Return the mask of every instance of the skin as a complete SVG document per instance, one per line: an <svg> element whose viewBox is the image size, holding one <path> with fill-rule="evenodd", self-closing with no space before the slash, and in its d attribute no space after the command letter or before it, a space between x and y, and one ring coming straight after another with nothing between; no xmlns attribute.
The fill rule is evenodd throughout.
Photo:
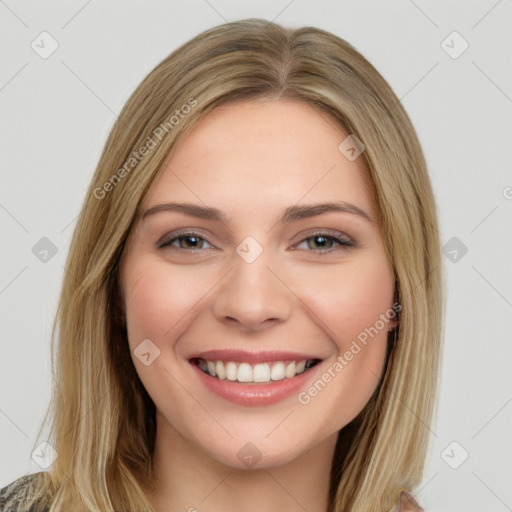
<svg viewBox="0 0 512 512"><path fill-rule="evenodd" d="M307 104L288 101L253 100L216 108L189 133L166 161L143 202L143 209L174 200L218 208L228 217L226 222L197 218L178 212L161 212L135 222L121 262L120 277L131 354L137 373L158 409L155 463L160 477L147 492L157 512L194 510L207 511L326 511L329 475L337 435L363 408L375 390L384 367L387 335L394 324L391 319L308 404L300 404L296 394L273 405L253 407L236 405L214 394L200 381L188 358L203 350L235 348L250 350L287 350L317 354L323 361L314 369L315 380L331 368L363 330L373 325L393 304L394 281L377 222L376 208L368 187L363 157L350 161L337 148L347 134L332 118ZM342 199L366 212L373 222L351 212L330 212L284 224L275 221L285 207ZM240 257L235 248L249 235L264 249L260 256L250 264ZM146 367L133 352L147 338L161 351L158 357ZM249 441L261 452L261 459L249 469L236 455ZM159 240L183 227L193 230L200 239L175 238L170 247L159 247ZM335 241L315 238L318 231L356 243L346 248ZM310 378L304 390L315 382Z"/></svg>

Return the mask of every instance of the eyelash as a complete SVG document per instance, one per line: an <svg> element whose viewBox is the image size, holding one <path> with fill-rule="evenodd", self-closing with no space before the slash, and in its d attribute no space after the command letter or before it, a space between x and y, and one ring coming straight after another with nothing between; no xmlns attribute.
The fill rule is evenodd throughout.
<svg viewBox="0 0 512 512"><path fill-rule="evenodd" d="M339 246L337 249L329 248L325 250L319 249L315 249L307 250L307 252L312 252L315 254L322 254L322 255L334 253L347 248L355 247L357 245L353 241L335 236L326 232L320 231L308 236L300 241L297 245L316 237L321 237L332 241ZM169 248L173 250L189 252L201 252L201 249L187 249L170 245L177 240L188 237L193 237L205 241L211 245L213 245L203 236L198 233L191 231L183 231L185 232L173 233L171 234L172 238L167 237L159 244L158 248Z"/></svg>

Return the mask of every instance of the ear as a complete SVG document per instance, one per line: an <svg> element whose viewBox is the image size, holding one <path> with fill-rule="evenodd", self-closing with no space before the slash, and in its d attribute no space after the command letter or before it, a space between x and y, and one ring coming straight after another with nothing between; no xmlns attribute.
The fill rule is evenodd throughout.
<svg viewBox="0 0 512 512"><path fill-rule="evenodd" d="M394 330L398 325L398 320L396 316L388 321L388 331L390 332Z"/></svg>
<svg viewBox="0 0 512 512"><path fill-rule="evenodd" d="M393 297L393 303L390 309L394 312L394 316L391 318L389 318L388 327L388 331L392 331L398 327L399 323L400 312L402 308L400 301L398 280L395 278L395 287Z"/></svg>

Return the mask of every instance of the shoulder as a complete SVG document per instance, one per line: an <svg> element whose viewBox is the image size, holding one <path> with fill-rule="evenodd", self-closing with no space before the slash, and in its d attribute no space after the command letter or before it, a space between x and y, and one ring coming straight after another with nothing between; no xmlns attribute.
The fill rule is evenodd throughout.
<svg viewBox="0 0 512 512"><path fill-rule="evenodd" d="M0 489L0 512L16 512L17 508L27 497L27 492L29 492L29 486L36 476L40 474L40 473L25 475L15 480L6 486Z"/></svg>

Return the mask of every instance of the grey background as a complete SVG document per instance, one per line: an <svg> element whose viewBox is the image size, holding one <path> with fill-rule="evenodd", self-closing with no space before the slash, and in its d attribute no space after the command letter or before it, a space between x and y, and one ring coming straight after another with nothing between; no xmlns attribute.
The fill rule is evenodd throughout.
<svg viewBox="0 0 512 512"><path fill-rule="evenodd" d="M427 511L512 511L512 394L511 349L512 289L512 174L509 156L512 131L512 0L442 2L421 0L365 1L269 1L197 0L172 2L156 1L69 1L51 2L0 0L0 144L0 226L2 237L0 257L0 320L2 329L0 399L0 487L26 473L42 470L30 459L35 436L50 396L50 332L70 240L84 195L108 133L123 105L143 77L176 47L203 30L225 21L258 16L290 26L315 25L347 39L375 65L400 97L417 130L427 158L439 210L443 244L448 244L444 260L447 290L446 319L441 391L436 423L431 427L430 454L418 498ZM43 30L58 42L57 51L43 59L30 45L40 43ZM51 239L57 254L35 257L49 243L41 238ZM465 44L455 31L470 45L465 52L455 58ZM415 404L403 404L413 411Z"/></svg>

